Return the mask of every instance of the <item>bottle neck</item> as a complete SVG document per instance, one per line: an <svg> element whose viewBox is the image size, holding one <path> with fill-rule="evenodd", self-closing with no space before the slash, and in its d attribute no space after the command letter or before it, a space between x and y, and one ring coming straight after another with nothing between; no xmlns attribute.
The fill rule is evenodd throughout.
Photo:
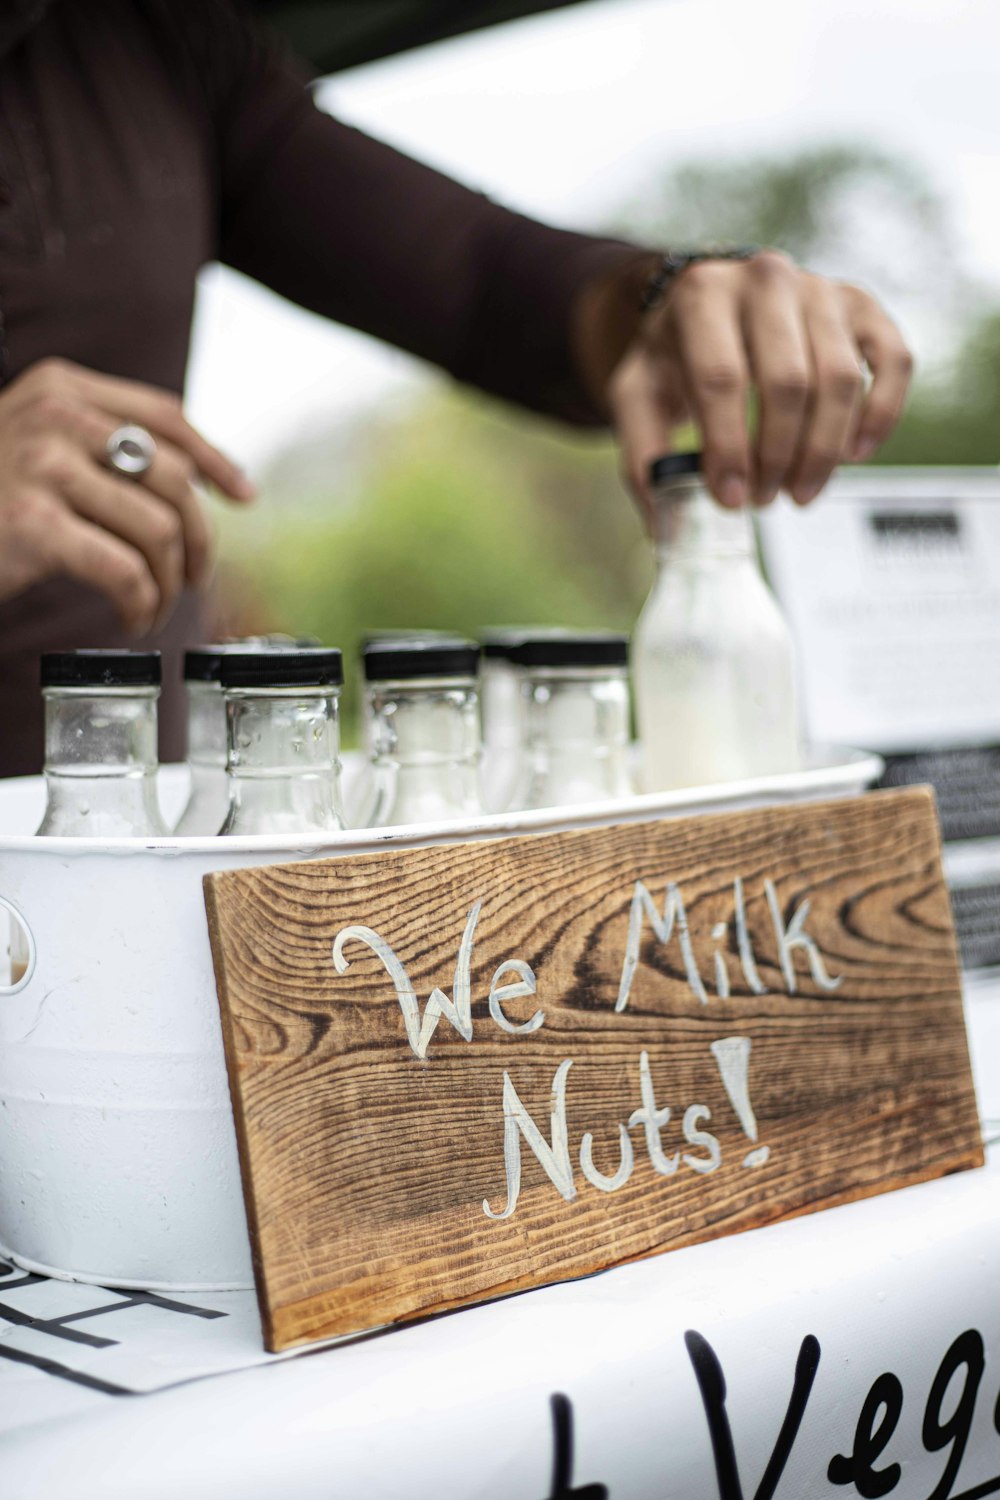
<svg viewBox="0 0 1000 1500"><path fill-rule="evenodd" d="M226 693L227 751L226 763L231 803L221 833L287 833L334 830L343 827L339 771L339 692L334 688L235 689Z"/></svg>
<svg viewBox="0 0 1000 1500"><path fill-rule="evenodd" d="M482 810L479 792L480 723L478 687L471 678L379 683L368 689L374 788L374 809L370 821L381 826L392 822L414 822L476 815Z"/></svg>
<svg viewBox="0 0 1000 1500"><path fill-rule="evenodd" d="M655 498L655 542L660 563L675 561L689 563L704 560L755 560L756 552L752 518L748 506L735 510L721 506L710 494L699 476L686 476L661 487Z"/></svg>
<svg viewBox="0 0 1000 1500"><path fill-rule="evenodd" d="M46 813L39 833L109 837L166 833L156 796L158 688L50 688L45 690L45 773L48 797Z"/></svg>
<svg viewBox="0 0 1000 1500"><path fill-rule="evenodd" d="M526 671L521 690L525 716L524 765L520 801L524 807L541 807L629 794L632 790L628 767L629 728L630 722L627 672L598 669Z"/></svg>

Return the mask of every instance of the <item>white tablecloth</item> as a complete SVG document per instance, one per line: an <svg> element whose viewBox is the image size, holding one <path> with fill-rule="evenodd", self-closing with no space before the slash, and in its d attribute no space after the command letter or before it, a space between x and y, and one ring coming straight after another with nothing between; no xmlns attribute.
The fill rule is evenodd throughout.
<svg viewBox="0 0 1000 1500"><path fill-rule="evenodd" d="M250 1294L147 1300L11 1274L0 1280L0 1497L4 1500L338 1500L548 1500L759 1500L888 1494L895 1500L974 1500L1000 1492L1000 1146L991 1147L987 1169L953 1177L308 1354L274 1360L264 1355ZM970 983L967 1006L985 1135L1000 1138L1000 981ZM781 1439L799 1363L799 1423Z"/></svg>

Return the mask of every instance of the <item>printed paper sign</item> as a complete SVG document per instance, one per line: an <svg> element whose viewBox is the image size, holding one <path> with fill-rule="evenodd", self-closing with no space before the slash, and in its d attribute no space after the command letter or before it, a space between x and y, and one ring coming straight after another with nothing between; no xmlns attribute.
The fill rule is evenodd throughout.
<svg viewBox="0 0 1000 1500"><path fill-rule="evenodd" d="M947 842L977 840L992 849L992 866L980 887L953 890L953 905L964 965L969 969L1000 964L1000 599L1000 469L900 469L876 467L842 472L817 504L800 510L784 499L760 516L761 543L772 582L796 634L805 729L815 743L858 746L881 752L886 759L883 787L931 783L936 790L943 837Z"/></svg>
<svg viewBox="0 0 1000 1500"><path fill-rule="evenodd" d="M770 577L795 632L801 659L801 685L807 731L815 742L901 754L941 747L1000 745L1000 470L899 470L874 468L839 475L816 504L800 510L784 499L760 516L761 540Z"/></svg>

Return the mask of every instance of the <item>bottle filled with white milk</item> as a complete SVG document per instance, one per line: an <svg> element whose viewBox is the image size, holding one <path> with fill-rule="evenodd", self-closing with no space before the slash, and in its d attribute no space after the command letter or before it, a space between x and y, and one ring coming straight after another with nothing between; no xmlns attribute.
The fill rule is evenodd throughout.
<svg viewBox="0 0 1000 1500"><path fill-rule="evenodd" d="M651 470L655 496L656 580L634 631L633 662L644 790L657 791L796 771L801 764L793 645L787 624L759 569L750 511L726 509L714 500L701 478L699 453L679 453L656 460Z"/></svg>

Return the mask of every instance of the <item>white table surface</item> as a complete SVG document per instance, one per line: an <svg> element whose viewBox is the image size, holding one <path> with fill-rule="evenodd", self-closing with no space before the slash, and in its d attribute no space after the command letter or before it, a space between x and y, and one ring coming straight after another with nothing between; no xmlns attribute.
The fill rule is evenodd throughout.
<svg viewBox="0 0 1000 1500"><path fill-rule="evenodd" d="M400 1496L471 1500L601 1500L752 1500L783 1421L803 1339L819 1340L819 1363L803 1418L773 1497L785 1500L865 1493L827 1477L832 1457L851 1455L858 1416L873 1381L891 1372L903 1387L898 1425L872 1463L877 1470L899 1463L891 1500L977 1500L1000 1489L1000 1145L991 1146L985 1171L970 1172L330 1348L276 1360L264 1355L251 1294L178 1297L185 1310L122 1302L126 1294L6 1275L0 1282L0 1497L4 1500L312 1500L400 1500ZM938 1489L951 1444L929 1453L920 1436L934 1379L949 1348L962 1334L986 1355L964 1457L946 1492ZM1000 1140L1000 977L969 982L967 1010L985 1135ZM718 1478L704 1405L684 1337L692 1329L707 1340L723 1368L739 1484ZM573 1438L572 1474L555 1487L553 1396L569 1397ZM952 1414L969 1367L961 1361L941 1404L942 1421ZM101 1342L71 1341L66 1330Z"/></svg>

